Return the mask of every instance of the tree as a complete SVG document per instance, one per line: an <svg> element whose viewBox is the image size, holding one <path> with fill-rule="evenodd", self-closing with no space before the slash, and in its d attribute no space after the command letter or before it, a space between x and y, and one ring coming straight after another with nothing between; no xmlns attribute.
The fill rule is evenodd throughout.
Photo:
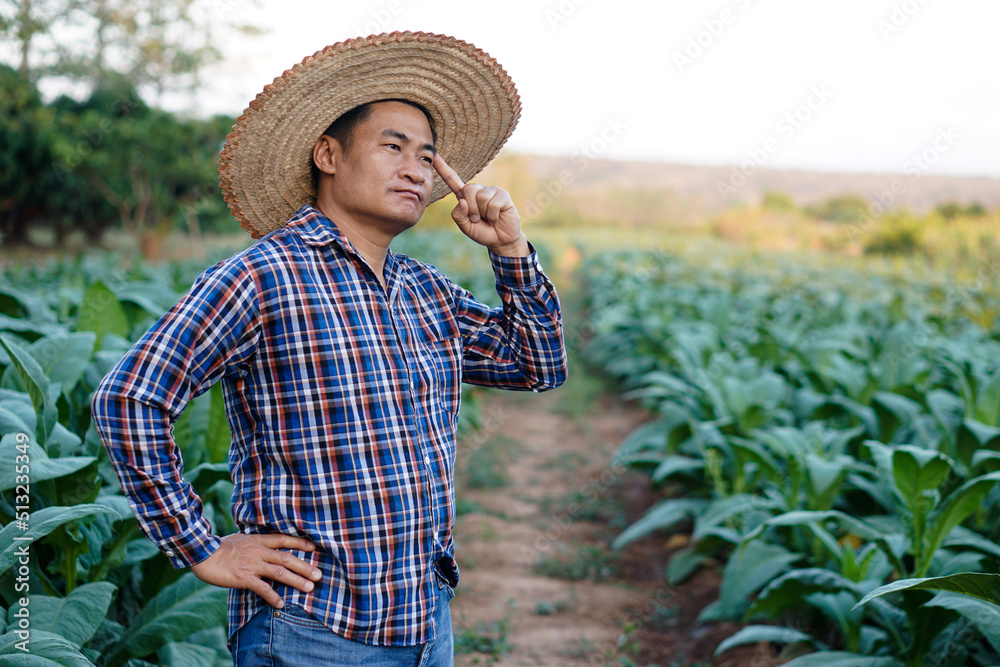
<svg viewBox="0 0 1000 667"><path fill-rule="evenodd" d="M44 107L37 91L25 77L12 68L0 64L0 88L4 93L0 98L0 235L7 243L24 241L27 229L26 220L32 217L44 216L49 212L43 181L35 176L46 171L52 161L50 144L53 125L53 112Z"/></svg>
<svg viewBox="0 0 1000 667"><path fill-rule="evenodd" d="M761 207L768 210L783 212L796 210L796 205L791 196L786 193L777 191L765 191L762 198Z"/></svg>
<svg viewBox="0 0 1000 667"><path fill-rule="evenodd" d="M818 206L808 207L806 212L821 220L836 222L851 222L856 221L864 217L869 207L869 202L862 197L852 194L843 194L826 200Z"/></svg>
<svg viewBox="0 0 1000 667"><path fill-rule="evenodd" d="M44 79L60 79L67 83L84 85L84 96L97 91L131 86L158 99L167 91L194 91L198 86L200 69L222 58L217 48L219 29L259 34L260 30L254 27L221 21L211 5L201 0L0 0L0 34L18 53L19 71L35 84Z"/></svg>

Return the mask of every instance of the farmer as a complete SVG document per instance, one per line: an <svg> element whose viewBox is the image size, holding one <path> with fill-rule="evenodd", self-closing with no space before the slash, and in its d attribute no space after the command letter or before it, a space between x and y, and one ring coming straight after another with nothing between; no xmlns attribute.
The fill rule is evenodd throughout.
<svg viewBox="0 0 1000 667"><path fill-rule="evenodd" d="M101 383L92 400L95 423L142 528L177 568L190 567L201 580L229 589L229 643L236 665L451 665L453 652L449 603L459 579L453 542L455 441L461 382L536 392L558 386L567 373L558 298L520 227L518 212L505 190L466 183L495 157L519 118L520 100L508 74L486 53L455 38L421 33L396 33L338 43L308 58L266 87L236 123L219 158L222 190L234 216L258 240L252 247L206 270L182 299L152 326ZM219 538L203 514L201 502L182 476L183 463L170 429L188 402L221 379L232 438L229 459L237 534ZM490 309L431 267L389 250L391 239L418 222L427 205L450 192L458 199L451 216L465 235L488 249L503 307Z"/></svg>

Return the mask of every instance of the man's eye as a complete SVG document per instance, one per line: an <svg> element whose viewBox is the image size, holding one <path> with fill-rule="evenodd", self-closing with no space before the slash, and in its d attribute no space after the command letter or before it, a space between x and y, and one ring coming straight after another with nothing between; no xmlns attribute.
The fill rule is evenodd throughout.
<svg viewBox="0 0 1000 667"><path fill-rule="evenodd" d="M394 150L400 150L400 146L399 145L390 143L391 144L386 144L386 146Z"/></svg>
<svg viewBox="0 0 1000 667"><path fill-rule="evenodd" d="M433 158L425 156L422 156L420 159L425 161L430 166L433 162Z"/></svg>

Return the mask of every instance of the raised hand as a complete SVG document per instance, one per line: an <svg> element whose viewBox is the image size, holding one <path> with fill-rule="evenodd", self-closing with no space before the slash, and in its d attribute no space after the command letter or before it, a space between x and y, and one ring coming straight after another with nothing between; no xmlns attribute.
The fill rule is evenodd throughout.
<svg viewBox="0 0 1000 667"><path fill-rule="evenodd" d="M264 578L284 583L304 592L310 592L314 586L313 582L321 578L320 570L282 549L294 549L306 551L315 551L315 545L303 538L280 534L247 534L235 533L222 538L222 544L210 557L192 567L193 573L201 580L220 587L247 589L254 591L273 607L281 609L284 605L283 600Z"/></svg>
<svg viewBox="0 0 1000 667"><path fill-rule="evenodd" d="M508 192L495 186L485 186L473 183L466 184L437 152L434 157L433 166L458 199L458 203L451 213L453 219L463 233L495 254L507 256L527 256L530 252L526 237L521 229L519 215Z"/></svg>

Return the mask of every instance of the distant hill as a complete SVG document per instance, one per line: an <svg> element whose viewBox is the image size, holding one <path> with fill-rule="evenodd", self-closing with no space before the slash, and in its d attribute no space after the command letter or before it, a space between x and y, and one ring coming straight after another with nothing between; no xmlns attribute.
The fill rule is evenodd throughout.
<svg viewBox="0 0 1000 667"><path fill-rule="evenodd" d="M883 193L896 189L891 207L906 206L917 213L926 213L940 203L951 200L967 205L977 202L991 210L1000 209L1000 179L985 177L960 177L907 173L846 173L761 169L743 179L735 168L646 162L509 154L505 154L493 164L498 172L527 169L534 179L533 187L553 192L559 189L560 176L569 183L565 190L587 194L588 199L601 193L616 193L618 198L631 192L643 200L668 202L674 217L688 218L704 216L735 205L759 203L765 191L778 191L789 195L800 207L816 204L837 195L854 194L873 202Z"/></svg>

